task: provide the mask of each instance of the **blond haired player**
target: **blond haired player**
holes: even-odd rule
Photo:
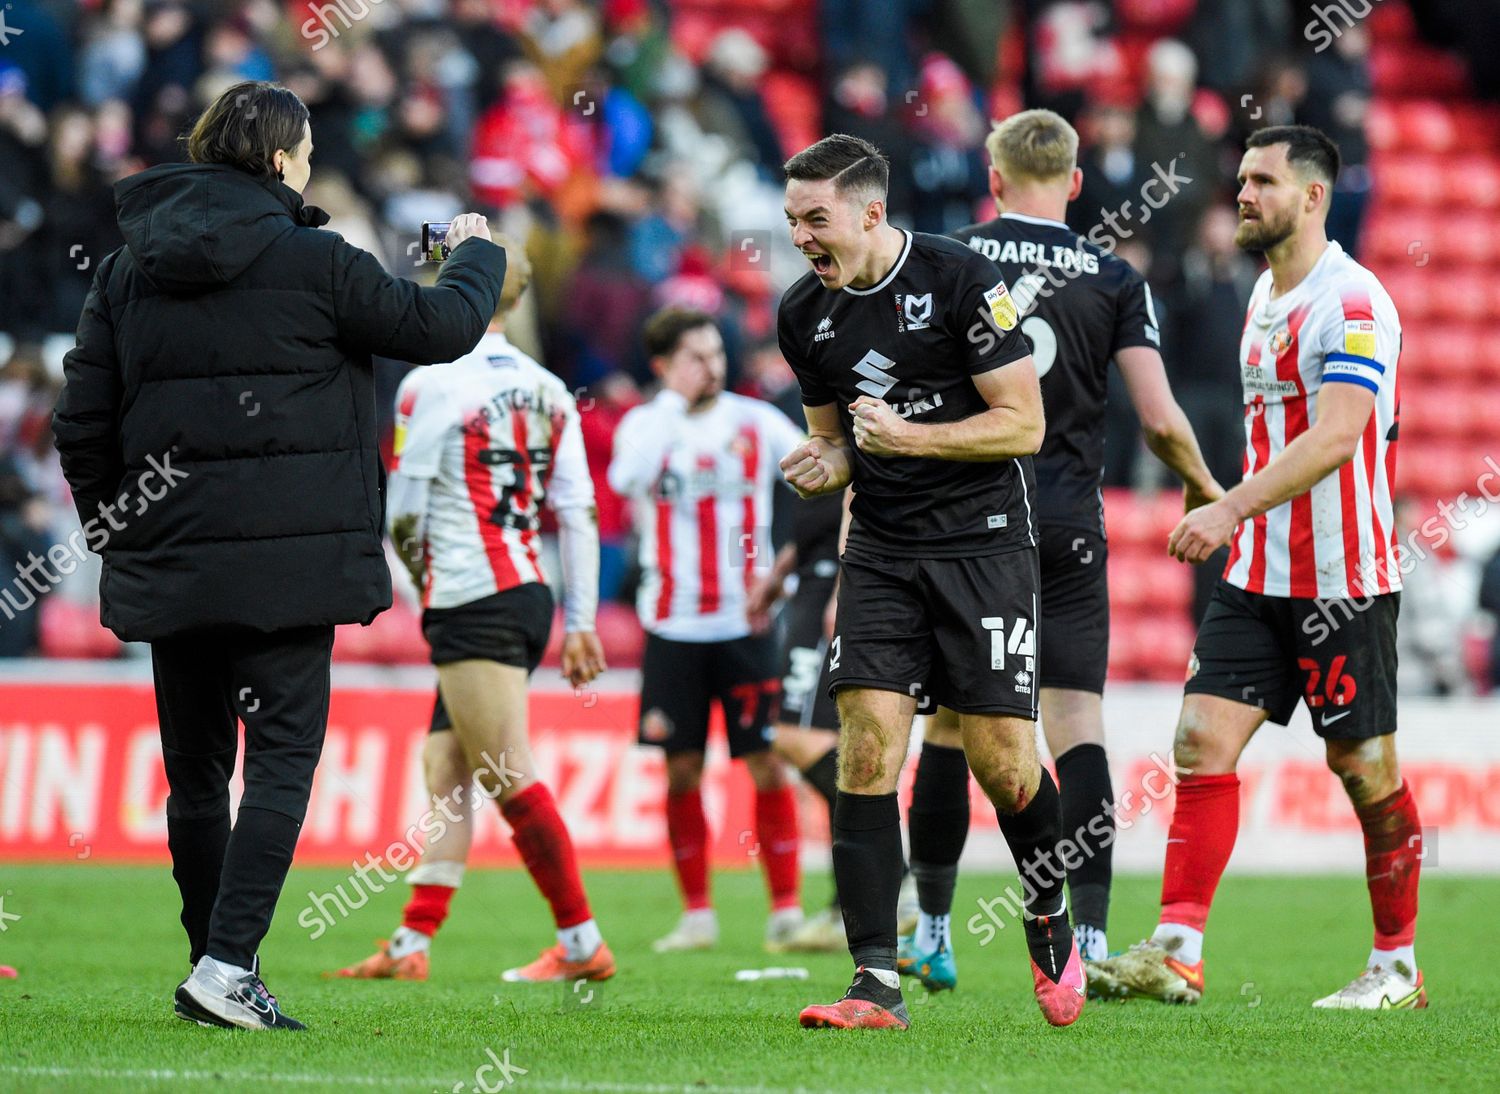
[[[1115,832],[1112,784],[1105,750],[1102,699],[1107,668],[1110,619],[1102,496],[1105,402],[1111,361],[1123,377],[1148,445],[1182,479],[1187,509],[1223,495],[1206,466],[1190,424],[1171,393],[1159,349],[1159,323],[1146,279],[1106,247],[1084,239],[1064,224],[1067,205],[1079,195],[1083,176],[1076,163],[1078,135],[1062,117],[1048,110],[1029,110],[1004,120],[988,136],[990,190],[1000,216],[955,232],[955,237],[998,264],[1016,302],[1040,380],[1048,428],[1035,464],[1041,584],[1036,671],[1044,735],[1056,764],[1065,835],[1077,848],[1053,868],[1067,873],[1069,909],[1080,952],[1086,960],[1104,958]],[[943,708],[928,722],[909,813],[912,866],[922,912],[915,932],[903,939],[899,967],[936,991],[957,984],[949,920],[957,869],[968,827],[967,772],[955,714]]]

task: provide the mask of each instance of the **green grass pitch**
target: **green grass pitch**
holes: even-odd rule
[[[167,869],[78,865],[3,868],[0,962],[20,967],[20,980],[0,980],[0,1091],[325,1090],[495,1091],[506,1074],[491,1059],[510,1063],[510,1090],[722,1093],[726,1091],[1125,1091],[1495,1089],[1500,1086],[1500,1002],[1487,992],[1494,908],[1500,904],[1500,879],[1447,876],[1433,869],[1424,880],[1418,948],[1432,1003],[1426,1012],[1322,1013],[1308,1003],[1347,982],[1360,969],[1370,938],[1368,904],[1359,877],[1228,877],[1221,889],[1207,940],[1208,995],[1197,1008],[1091,1003],[1073,1028],[1049,1029],[1034,1004],[1019,925],[1002,930],[985,948],[963,928],[977,901],[1002,891],[998,874],[963,877],[955,910],[959,990],[930,999],[913,983],[907,999],[915,1021],[910,1031],[803,1031],[795,1020],[802,1005],[838,998],[850,977],[846,956],[766,956],[759,946],[766,904],[758,875],[740,870],[715,877],[723,940],[712,953],[656,957],[648,946],[676,917],[675,889],[666,873],[589,873],[587,880],[595,911],[620,964],[618,977],[593,987],[502,985],[498,972],[532,957],[552,936],[543,903],[521,872],[472,871],[436,944],[430,983],[324,981],[319,973],[361,957],[396,924],[407,889],[395,885],[314,941],[297,921],[310,888],[328,888],[346,875],[330,870],[294,870],[262,954],[267,982],[310,1033],[273,1035],[202,1029],[171,1016],[170,993],[187,968],[174,888]],[[1116,880],[1112,938],[1118,948],[1143,935],[1154,920],[1157,885],[1146,877]],[[804,965],[811,979],[736,983],[736,969]],[[810,901],[828,892],[826,877],[811,877],[805,889]]]

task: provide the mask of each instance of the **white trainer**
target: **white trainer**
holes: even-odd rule
[[[655,941],[652,947],[654,952],[661,953],[708,950],[716,945],[719,933],[716,915],[712,908],[684,912],[676,927],[667,935]]]
[[[1367,968],[1347,986],[1332,994],[1317,1000],[1313,1004],[1314,1008],[1383,1010],[1394,1009],[1421,1009],[1429,1006],[1422,973],[1418,971],[1413,982],[1410,969],[1403,962],[1397,961],[1393,969],[1386,969],[1378,965]]]
[[[800,907],[772,910],[767,922],[764,947],[766,952],[774,954],[788,952],[790,944],[806,921],[805,915]]]

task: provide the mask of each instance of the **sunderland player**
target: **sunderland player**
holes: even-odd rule
[[[1038,564],[1031,456],[1045,432],[1040,390],[1013,301],[994,263],[951,239],[899,230],[885,220],[889,163],[874,146],[857,138],[834,134],[787,161],[786,213],[792,238],[813,268],[782,297],[777,324],[784,354],[798,376],[811,438],[780,461],[785,477],[805,496],[854,489],[829,666],[841,722],[839,783],[833,827],[836,880],[856,975],[842,1000],[802,1011],[803,1026],[905,1028],[910,1024],[896,972],[896,907],[903,863],[896,787],[918,698],[925,691],[957,712],[968,762],[997,810],[1000,827],[1024,873],[1054,856],[1063,830],[1057,790],[1035,749]],[[1025,929],[1037,999],[1049,1023],[1064,1025],[1076,1020],[1084,1004],[1084,974],[1065,912],[1061,881],[1042,872],[1029,892]]]
[[[1034,463],[1041,577],[1038,679],[1043,732],[1056,763],[1065,833],[1079,848],[1067,867],[1069,911],[1084,960],[1104,958],[1115,831],[1112,788],[1104,744],[1102,698],[1108,657],[1109,609],[1102,496],[1105,398],[1110,361],[1120,370],[1149,446],[1184,482],[1185,506],[1190,510],[1224,494],[1203,461],[1194,433],[1167,384],[1154,305],[1147,282],[1130,265],[1066,228],[1064,213],[1083,185],[1076,161],[1078,135],[1062,117],[1048,110],[1029,110],[1006,119],[988,137],[990,190],[1001,216],[956,232],[955,237],[997,263],[1016,303],[1041,384],[1048,431]],[[901,941],[900,970],[919,976],[930,989],[952,988],[957,980],[948,924],[957,869],[968,827],[968,777],[955,715],[942,709],[927,725],[909,813],[911,856],[922,914],[915,933]]]
[[[765,944],[779,950],[801,924],[796,801],[783,764],[770,748],[770,719],[777,684],[774,642],[769,635],[752,633],[746,602],[770,524],[777,454],[802,441],[803,434],[772,405],[723,391],[726,365],[722,338],[710,315],[671,307],[652,316],[644,330],[645,346],[662,388],[651,401],[628,412],[616,432],[608,480],[614,491],[635,502],[643,576],[636,607],[647,636],[642,671],[639,741],[666,750],[668,833],[685,910],[676,928],[654,943],[655,952],[706,949],[716,944],[719,929],[710,899],[708,861],[711,849],[701,787],[711,705],[717,701],[723,715],[731,758],[743,760],[755,785],[754,838],[772,899]]]
[[[553,618],[553,597],[539,562],[539,510],[544,504],[557,515],[565,589],[562,673],[579,688],[606,668],[594,627],[598,585],[598,541],[594,499],[575,402],[563,382],[506,340],[503,320],[525,290],[530,273],[521,249],[510,247],[511,263],[496,315],[476,349],[454,363],[411,371],[399,388],[395,470],[390,480],[389,523],[393,541],[422,593],[424,631],[439,678],[439,694],[423,756],[426,784],[441,822],[406,879],[414,889],[398,929],[376,954],[338,973],[341,977],[426,980],[432,941],[464,876],[471,831],[470,789],[475,778],[511,827],[519,855],[553,912],[557,941],[530,964],[504,972],[507,982],[601,980],[614,974],[615,962],[590,911],[570,837],[548,787],[537,779],[527,731],[527,682],[546,649]]]
[[[1173,749],[1180,779],[1167,847],[1159,924],[1150,939],[1089,969],[1090,982],[1102,992],[1192,1003],[1204,990],[1203,934],[1214,892],[1232,851],[1239,819],[1238,757],[1266,719],[1285,725],[1301,698],[1363,829],[1375,942],[1364,969],[1349,985],[1313,1003],[1322,1008],[1379,1009],[1424,1007],[1428,998],[1413,949],[1424,833],[1396,759],[1396,627],[1401,587],[1392,508],[1399,409],[1398,359],[1402,334],[1394,304],[1376,278],[1325,236],[1325,219],[1339,164],[1338,149],[1323,133],[1305,126],[1260,129],[1249,138],[1240,171],[1238,245],[1265,255],[1269,265],[1252,294],[1240,350],[1246,436],[1245,480],[1220,500],[1189,513],[1170,536],[1169,549],[1179,559],[1198,564],[1227,543],[1232,551],[1197,636]]]

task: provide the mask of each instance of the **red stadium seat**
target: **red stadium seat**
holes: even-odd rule
[[[1467,154],[1449,158],[1443,166],[1442,177],[1442,192],[1445,205],[1452,208],[1467,208],[1489,210],[1500,209],[1500,163],[1493,158],[1482,154]],[[1387,180],[1382,175],[1382,186]]]
[[[1371,148],[1378,154],[1390,150],[1399,150],[1399,129],[1396,106],[1389,100],[1378,98],[1371,102],[1367,116],[1367,138]]]
[[[1118,550],[1127,551],[1149,538],[1149,513],[1140,503],[1132,490],[1118,488],[1111,488],[1103,491],[1107,535],[1112,553]]]
[[[1442,157],[1410,153],[1398,148],[1391,152],[1378,155],[1372,167],[1379,181],[1379,201],[1383,207],[1397,206],[1419,208],[1437,206],[1446,200],[1452,181]]]
[[[1433,294],[1435,279],[1424,269],[1393,267],[1381,272],[1381,281],[1394,302],[1404,327],[1407,322],[1420,323],[1433,314]]]
[[[1371,216],[1363,231],[1360,257],[1367,263],[1393,265],[1404,263],[1415,265],[1427,252],[1430,265],[1430,251],[1436,236],[1437,221],[1426,213],[1380,211]]]
[[[1469,278],[1456,277],[1448,279],[1434,297],[1435,312],[1442,317],[1464,322],[1483,322],[1488,315],[1489,295],[1486,285]]]
[[[1482,212],[1456,213],[1439,220],[1435,243],[1432,249],[1432,262],[1447,265],[1463,264],[1480,266],[1497,263],[1496,249],[1500,244],[1500,219],[1491,214]]]
[[[1444,153],[1459,147],[1460,135],[1452,111],[1443,103],[1430,100],[1413,100],[1400,105],[1397,113],[1398,149],[1405,152],[1421,152]],[[1409,59],[1403,64],[1415,70]],[[1423,73],[1417,72],[1419,79]]]

